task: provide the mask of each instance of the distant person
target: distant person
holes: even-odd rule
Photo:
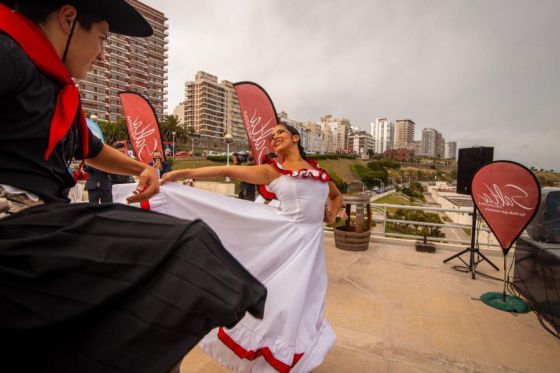
[[[112,192],[112,184],[110,174],[104,171],[85,165],[83,166],[84,171],[88,172],[89,176],[85,184],[85,188],[88,192],[88,199],[89,203],[95,204],[106,203],[113,203]]]
[[[109,174],[111,181],[113,185],[121,184],[134,183],[135,181],[133,177],[129,175],[123,175],[111,173]],[[113,145],[114,146],[112,147],[116,149],[127,156],[129,156],[129,155],[125,146],[123,143],[118,142]]]
[[[151,166],[157,170],[158,170],[159,176],[161,177],[166,173],[170,171],[171,171],[171,166],[168,162],[163,159],[161,151],[157,150],[154,150],[153,155],[153,160],[148,164]]]
[[[241,199],[252,201],[255,201],[256,197],[256,185],[252,183],[244,182],[246,181],[241,181],[240,184],[240,192],[238,196]],[[247,158],[247,166],[250,166],[255,165],[254,158],[250,152]]]

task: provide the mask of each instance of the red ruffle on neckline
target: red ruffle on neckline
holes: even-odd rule
[[[311,159],[306,160],[314,169],[309,169],[303,168],[296,171],[284,169],[283,165],[275,159],[269,159],[262,163],[265,164],[270,164],[275,167],[277,171],[284,175],[288,175],[292,177],[296,177],[309,178],[323,182],[327,182],[331,180],[330,176],[325,170],[318,166],[317,160]],[[258,185],[259,192],[265,199],[269,200],[276,199],[276,195],[273,193],[268,191],[264,185]]]
[[[256,350],[247,350],[241,346],[228,335],[222,327],[219,327],[218,336],[219,340],[234,352],[238,357],[252,361],[261,356],[266,360],[268,364],[281,373],[289,373],[291,370],[303,356],[303,353],[294,354],[292,365],[289,365],[275,358],[271,350],[267,347],[262,347]]]

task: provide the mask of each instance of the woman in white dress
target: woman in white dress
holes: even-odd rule
[[[268,293],[263,320],[258,320],[248,314],[234,328],[216,328],[202,340],[200,347],[223,365],[238,372],[308,372],[321,364],[337,337],[324,317],[327,277],[323,247],[323,220],[333,223],[342,203],[342,196],[326,172],[311,161],[305,160],[299,133],[291,126],[280,124],[272,130],[272,146],[283,162],[273,160],[258,166],[222,166],[172,171],[163,176],[161,193],[150,200],[150,209],[187,219],[199,218],[205,221],[217,234],[226,248],[247,270],[267,287]],[[167,182],[200,178],[224,176],[250,183],[266,185],[268,191],[274,193],[279,202],[278,208],[236,199]],[[330,209],[324,210],[328,197]]]

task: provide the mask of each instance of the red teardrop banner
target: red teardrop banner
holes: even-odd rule
[[[147,100],[139,94],[132,92],[119,92],[118,94],[121,100],[122,106],[124,112],[131,144],[138,160],[146,164],[153,161],[153,154],[155,150],[158,150],[164,155],[160,132],[159,122],[153,108]]]
[[[498,240],[505,254],[532,219],[536,213],[540,202],[540,185],[534,174],[527,168],[517,163],[509,161],[495,161],[482,166],[474,175],[471,186],[473,200],[480,213]]]
[[[273,152],[271,141],[271,131],[277,124],[277,116],[275,108],[269,96],[265,90],[257,84],[252,82],[240,82],[234,84],[240,107],[242,121],[250,143],[254,158],[257,164],[261,164],[264,158],[268,153]]]

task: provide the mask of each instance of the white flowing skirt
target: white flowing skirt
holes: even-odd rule
[[[247,314],[233,329],[219,328],[214,330],[202,340],[201,347],[223,365],[238,372],[308,372],[320,365],[337,337],[324,317],[324,310],[327,282],[327,278],[324,253],[322,224],[308,224],[296,223],[279,209],[249,201],[241,200],[173,183],[162,186],[160,193],[142,207],[188,220],[202,219],[215,231],[225,247],[247,270],[267,287],[268,292],[264,317],[261,321]],[[132,184],[114,185],[114,201],[126,203],[125,199],[136,186]]]

